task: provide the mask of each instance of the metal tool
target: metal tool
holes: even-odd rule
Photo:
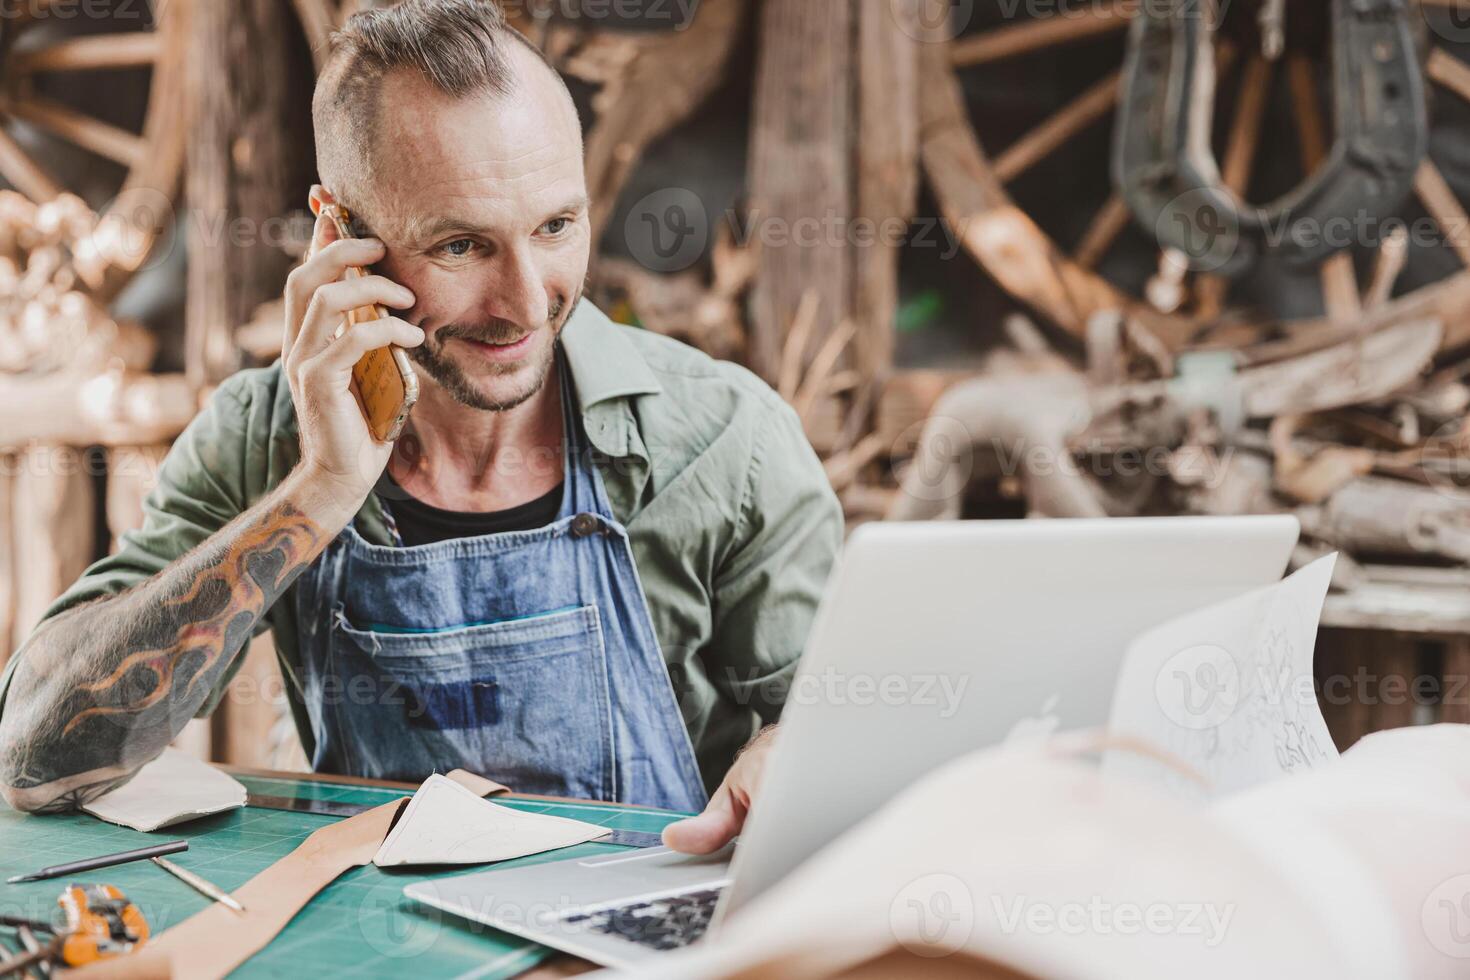
[[[277,797],[250,792],[246,803],[253,807],[319,814],[340,817],[353,816],[371,809],[375,804],[356,804],[330,800]],[[657,833],[615,830],[607,836],[596,839],[595,843],[606,843],[635,848],[648,848],[662,845],[661,835]]]
[[[0,977],[45,964],[57,963],[69,967],[79,967],[101,960],[123,955],[143,945],[149,937],[149,928],[142,911],[118,889],[109,885],[69,885],[57,899],[66,923],[56,929],[50,941],[31,950],[0,962]]]
[[[373,808],[374,804],[359,804],[328,800],[271,796],[248,792],[247,805],[253,807],[287,811],[302,812],[337,817],[348,817],[357,815]]]
[[[46,867],[32,873],[14,876],[6,880],[10,884],[43,880],[49,878],[75,874],[185,850],[189,847],[187,840],[176,840],[170,842]]]
[[[220,903],[238,913],[244,913],[245,909],[239,902],[222,889],[195,873],[165,858],[156,856],[151,859],[153,863],[212,900]]]

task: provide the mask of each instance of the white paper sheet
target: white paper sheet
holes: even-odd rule
[[[159,758],[146,765],[126,784],[83,807],[84,811],[105,821],[146,832],[246,805],[247,789],[226,773],[180,750],[167,748]]]
[[[435,773],[422,784],[373,859],[378,867],[431,864],[472,864],[506,860],[589,841],[610,834],[610,829],[576,820],[519,811],[480,798],[448,778]]]
[[[1104,772],[1150,779],[1184,795],[1213,798],[1293,773],[1317,768],[1339,758],[1318,705],[1313,675],[1313,656],[1317,627],[1335,559],[1332,554],[1308,565],[1281,582],[1187,614],[1144,633],[1130,645],[1115,689],[1110,724],[1112,732],[1136,737],[1171,752],[1194,769],[1209,785],[1203,787],[1135,753],[1113,750],[1104,755]]]

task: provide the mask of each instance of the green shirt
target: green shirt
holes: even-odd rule
[[[739,748],[759,727],[776,719],[842,536],[842,512],[794,411],[750,372],[658,335],[614,323],[584,299],[563,330],[562,342],[584,424],[615,515],[627,528],[653,623],[707,785],[716,786]],[[46,611],[46,618],[82,602],[135,587],[190,551],[277,486],[299,462],[299,438],[293,403],[278,362],[269,368],[245,370],[228,379],[174,444],[161,467],[158,486],[145,500],[143,526],[122,536],[119,551],[96,563]],[[314,747],[304,712],[294,587],[269,609],[257,632],[271,628],[297,727],[309,757]],[[371,543],[393,544],[377,497],[371,494],[356,518],[358,530]],[[207,715],[217,705],[240,658],[200,712]]]

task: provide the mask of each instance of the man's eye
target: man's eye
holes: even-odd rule
[[[571,219],[564,217],[550,219],[542,228],[550,235],[557,235],[564,231]]]
[[[444,246],[444,250],[449,254],[457,257],[461,257],[467,254],[472,249],[474,244],[471,240],[465,239],[461,239],[450,242]]]

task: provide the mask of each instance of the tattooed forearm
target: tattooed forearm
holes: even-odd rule
[[[324,547],[330,533],[284,496],[263,502],[146,583],[126,593],[72,610],[45,623],[22,648],[0,725],[0,786],[12,804],[28,810],[68,809],[85,803],[127,780],[139,767],[157,756],[197,712],[268,609]]]

